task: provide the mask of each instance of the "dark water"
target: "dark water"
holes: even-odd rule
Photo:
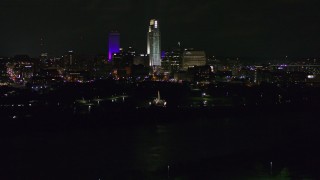
[[[112,112],[107,112],[103,117],[91,116],[65,116],[66,121],[53,118],[57,121],[46,120],[42,115],[36,120],[32,119],[8,120],[1,128],[1,162],[2,166],[1,179],[125,179],[318,179],[319,166],[320,160],[318,148],[319,140],[319,124],[315,111],[305,111],[285,110],[269,111],[262,108],[245,112],[239,111],[197,111],[181,112],[177,111],[167,112],[162,111],[119,114]],[[47,114],[48,118],[53,115]]]

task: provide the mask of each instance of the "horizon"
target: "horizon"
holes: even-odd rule
[[[0,31],[1,46],[0,51],[0,56],[12,56],[18,54],[27,54],[33,57],[39,56],[41,51],[40,45],[42,38],[46,47],[45,51],[54,56],[59,56],[72,49],[80,54],[105,54],[108,49],[108,33],[113,30],[119,31],[121,38],[121,47],[125,48],[131,46],[142,52],[146,51],[148,20],[155,18],[159,20],[161,34],[162,50],[175,46],[177,42],[181,42],[182,46],[204,50],[209,56],[244,57],[319,57],[320,39],[318,35],[320,27],[317,22],[319,15],[316,8],[319,2],[312,0],[307,1],[295,0],[289,0],[254,2],[238,2],[234,0],[224,1],[220,0],[195,2],[191,1],[137,1],[123,0],[119,2],[112,0],[106,2],[98,0],[92,2],[80,1],[55,1],[47,0],[43,1],[33,0],[26,2],[21,2],[17,0],[9,1],[5,0],[0,8],[0,17],[4,27]]]

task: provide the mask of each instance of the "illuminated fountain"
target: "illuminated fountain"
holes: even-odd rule
[[[152,107],[153,104],[153,106],[162,107],[166,107],[167,102],[164,100],[160,98],[160,93],[158,90],[158,94],[157,99],[156,97],[153,101],[149,103]]]

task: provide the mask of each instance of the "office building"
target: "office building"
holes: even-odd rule
[[[150,67],[152,67],[154,72],[158,70],[158,69],[161,65],[161,56],[160,45],[161,47],[160,36],[159,24],[158,20],[154,19],[151,19],[150,21],[149,30],[147,36],[147,52],[149,55],[149,63]]]
[[[181,68],[181,70],[188,70],[188,68],[196,66],[202,66],[206,65],[206,55],[204,51],[196,51],[192,49],[186,49],[183,54]]]
[[[168,74],[173,74],[180,71],[180,66],[182,59],[182,52],[180,48],[174,48],[164,51],[164,55],[162,59],[161,65],[163,70],[165,74],[170,73]]]
[[[108,49],[109,47],[108,54],[108,60],[111,61],[112,59],[113,54],[115,53],[119,53],[120,51],[120,33],[116,32],[111,32],[109,33],[108,42]]]

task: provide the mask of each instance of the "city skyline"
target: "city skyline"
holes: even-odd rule
[[[1,161],[4,167],[0,174],[0,179],[90,179],[94,180],[119,179],[159,180],[188,179],[319,179],[320,163],[319,149],[320,125],[318,118],[320,97],[320,23],[320,0],[198,0],[44,0],[0,0],[0,85]]]
[[[108,32],[116,28],[122,35],[121,44],[125,47],[131,46],[141,51],[145,51],[146,43],[146,25],[150,19],[155,18],[161,22],[162,42],[162,48],[169,48],[180,42],[185,47],[192,47],[205,50],[209,55],[226,56],[271,57],[283,57],[287,55],[291,57],[319,57],[320,39],[318,35],[320,28],[318,23],[319,15],[317,9],[319,2],[312,0],[307,1],[295,0],[264,1],[256,2],[230,0],[226,1],[219,0],[195,2],[191,1],[134,1],[124,0],[120,2],[112,1],[107,2],[98,0],[90,2],[82,1],[53,1],[49,0],[43,1],[33,0],[26,2],[21,2],[16,0],[8,1],[4,0],[0,8],[0,19],[3,25],[0,31],[1,46],[0,51],[0,56],[12,56],[16,54],[28,54],[34,57],[38,57],[41,51],[41,38],[45,43],[49,55],[56,56],[62,55],[69,50],[73,50],[82,54],[106,54],[108,46],[107,41]]]

